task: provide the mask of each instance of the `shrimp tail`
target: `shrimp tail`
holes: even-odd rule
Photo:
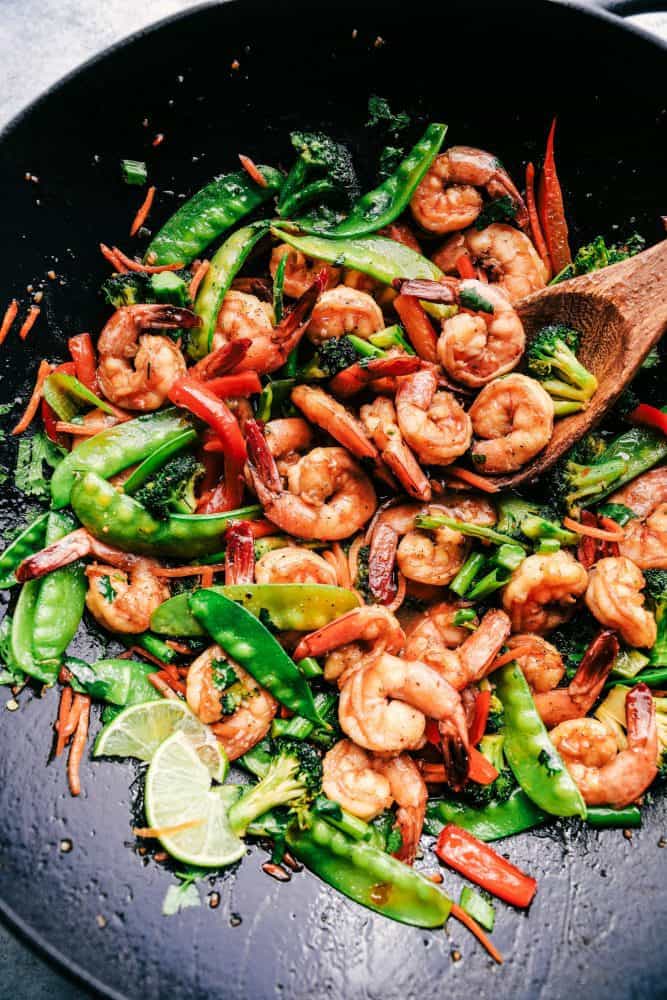
[[[241,338],[225,344],[203,358],[189,370],[190,375],[206,380],[231,372],[240,364],[250,349],[252,342],[249,338]]]
[[[137,314],[136,322],[141,329],[177,329],[181,328],[190,329],[201,326],[201,318],[191,310],[174,306],[169,304],[154,304],[143,307],[141,312]]]
[[[603,630],[595,637],[586,650],[575,675],[570,683],[569,690],[570,695],[575,699],[583,697],[591,704],[596,700],[602,689],[619,651],[619,643],[614,630]]]
[[[251,419],[246,421],[245,427],[246,443],[248,451],[248,466],[256,489],[261,502],[262,493],[268,496],[272,494],[280,494],[282,490],[282,484],[275,459],[270,450],[265,437],[257,421]]]
[[[292,309],[275,329],[272,338],[273,343],[279,347],[281,355],[285,357],[298,343],[308,326],[313,311],[319,297],[327,286],[328,274],[326,269],[322,269],[318,273],[313,283],[299,298]]]
[[[451,721],[439,723],[438,727],[441,735],[441,744],[447,782],[454,792],[458,792],[463,788],[468,778],[469,770],[469,754],[467,744],[467,736],[464,741],[461,733],[452,725]]]
[[[22,583],[30,580],[37,579],[61,567],[68,565],[85,556],[92,554],[93,549],[92,538],[85,528],[79,528],[31,556],[23,560],[15,571],[16,579]]]

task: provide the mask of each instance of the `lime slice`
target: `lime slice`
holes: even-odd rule
[[[224,781],[229,765],[223,749],[209,728],[198,720],[184,702],[164,699],[135,705],[127,707],[102,729],[97,738],[93,752],[93,756],[133,757],[149,762],[161,744],[176,732],[181,732],[186,736],[213,779],[219,782]]]
[[[212,790],[210,773],[183,732],[177,732],[160,745],[154,755],[148,770],[145,788],[145,813],[151,827],[157,829],[173,828],[190,821],[198,821],[196,825],[180,831],[159,837],[162,846],[180,862],[201,867],[220,867],[232,864],[245,853],[245,845],[229,828],[227,809],[230,797],[218,788]]]

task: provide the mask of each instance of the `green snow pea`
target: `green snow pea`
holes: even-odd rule
[[[131,496],[145,484],[148,479],[170,459],[186,449],[197,440],[197,432],[191,428],[184,431],[166,442],[154,451],[137,467],[123,484],[123,492],[127,495]]]
[[[200,358],[211,351],[217,318],[224,298],[235,276],[244,264],[252,250],[262,238],[268,234],[270,224],[265,221],[250,224],[231,235],[216,252],[211,260],[210,265],[198,292],[194,306],[194,311],[201,319],[201,326],[192,329],[188,343],[188,352],[194,358]]]
[[[307,828],[301,829],[296,821],[286,830],[286,841],[293,854],[324,881],[357,902],[387,917],[411,925],[427,928],[443,926],[450,914],[452,901],[432,883],[413,869],[365,841],[352,838],[311,813]]]
[[[503,705],[504,713],[505,755],[509,765],[522,789],[538,807],[548,813],[559,816],[586,816],[586,807],[580,792],[565,766],[557,750],[549,738],[548,733],[536,708],[526,678],[514,660],[495,673],[496,693]]]
[[[281,172],[270,166],[261,165],[259,169],[268,184],[262,187],[252,180],[245,171],[221,176],[213,180],[180,207],[151,241],[145,256],[147,262],[161,265],[179,262],[189,265],[206,247],[257,207],[273,197],[281,188],[284,178]]]
[[[146,678],[149,673],[154,673],[156,668],[152,665],[126,659],[114,658],[101,660],[89,665],[85,661],[69,656],[64,663],[72,675],[71,686],[76,692],[89,694],[94,698],[120,706],[124,706],[160,699],[161,696]]]
[[[620,809],[616,809],[609,807],[588,807],[585,819],[586,824],[598,829],[628,829],[641,827],[641,813],[639,808],[633,804]]]
[[[482,808],[475,808],[460,801],[443,798],[431,799],[427,806],[425,831],[435,837],[446,824],[452,823],[466,830],[478,839],[486,842],[501,839],[529,829],[543,822],[548,818],[546,813],[537,807],[520,788],[516,788],[505,802],[493,802]]]
[[[365,194],[353,205],[347,218],[326,233],[316,226],[297,220],[300,231],[337,238],[342,237],[348,238],[364,236],[390,224],[401,214],[408,205],[416,188],[433,162],[443,143],[447,128],[445,124],[431,123],[420,139],[389,177],[375,189]]]
[[[244,606],[250,613],[260,620],[266,618],[272,627],[279,631],[295,630],[302,631],[313,631],[358,606],[358,600],[352,591],[333,586],[309,584],[236,584],[238,585],[213,586],[208,589]],[[180,637],[200,636],[205,632],[189,609],[189,599],[194,591],[181,593],[167,600],[156,609],[151,618],[151,629],[161,634]]]
[[[201,589],[189,597],[190,610],[208,634],[236,661],[281,702],[294,712],[327,729],[328,725],[317,711],[309,685],[295,664],[264,625],[242,606],[209,589]]]
[[[44,399],[62,421],[71,421],[79,412],[84,407],[98,408],[107,414],[114,415],[114,409],[110,404],[96,395],[74,376],[63,372],[55,372],[48,376],[44,383],[43,390]]]
[[[191,428],[191,422],[181,409],[173,407],[156,413],[146,414],[103,431],[81,443],[61,461],[54,472],[51,482],[52,508],[59,509],[69,504],[72,487],[78,474],[92,471],[104,478],[108,478],[128,467],[142,461],[167,442]]]
[[[86,592],[86,578],[83,568],[78,561],[51,572],[42,578],[34,613],[32,647],[36,660],[60,662],[62,656],[77,630],[83,614]],[[76,522],[69,516],[53,511],[48,518],[45,540],[47,546],[77,528]]]
[[[32,635],[34,624],[34,615],[40,588],[41,580],[33,580],[23,583],[12,619],[10,638],[10,649],[12,657],[17,666],[25,673],[46,684],[51,685],[55,683],[59,670],[59,663],[52,661],[40,664],[36,659],[32,650]]]
[[[395,278],[422,278],[438,280],[443,276],[442,271],[432,262],[407,246],[381,236],[374,235],[353,239],[332,239],[316,236],[298,236],[286,230],[274,227],[271,231],[274,236],[309,257],[360,271],[389,286]]]
[[[203,515],[186,515],[174,514],[164,520],[157,520],[134,499],[116,491],[114,487],[94,472],[81,474],[72,487],[71,504],[77,517],[93,536],[124,551],[154,556],[169,556],[186,560],[219,551],[229,519],[252,519],[261,516],[262,510],[259,504],[219,514]]]
[[[41,515],[30,524],[15,538],[11,542],[0,556],[0,589],[6,589],[17,583],[14,571],[22,561],[43,548],[47,521],[49,516],[48,512]]]

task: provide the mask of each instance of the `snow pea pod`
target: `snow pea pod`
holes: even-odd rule
[[[197,295],[193,311],[201,318],[201,325],[192,329],[188,343],[188,352],[194,358],[200,358],[211,351],[217,318],[224,298],[235,276],[241,268],[255,246],[269,232],[269,222],[261,221],[249,225],[231,235],[215,253]]]
[[[52,571],[42,579],[34,613],[32,647],[35,658],[40,661],[54,661],[58,663],[77,630],[83,614],[86,592],[86,580],[83,568],[79,561]],[[45,541],[47,546],[76,529],[76,522],[70,516],[51,511],[47,524]]]
[[[636,805],[629,805],[619,809],[608,807],[589,807],[585,820],[586,824],[598,829],[620,829],[641,828],[641,811]]]
[[[580,792],[552,742],[537,710],[526,679],[514,660],[495,673],[496,693],[503,705],[504,713],[505,755],[509,765],[522,789],[539,808],[553,815],[586,817],[586,807]]]
[[[35,609],[42,580],[32,580],[23,584],[12,618],[10,638],[10,651],[15,664],[25,673],[45,684],[51,685],[55,683],[59,669],[59,663],[52,661],[45,663],[39,663],[34,656],[32,649],[32,634],[34,626]]]
[[[259,170],[267,183],[264,188],[253,181],[245,171],[220,176],[209,183],[179,208],[151,241],[145,256],[147,262],[161,265],[179,262],[187,264],[194,260],[206,247],[253,210],[274,196],[281,188],[284,178],[281,172],[270,166],[260,165]]]
[[[63,372],[53,372],[44,382],[43,391],[44,399],[62,421],[71,421],[83,407],[97,408],[110,415],[114,415],[114,409],[110,404],[96,395],[74,376]]]
[[[315,705],[309,685],[299,670],[282,647],[264,625],[242,606],[209,589],[201,589],[189,597],[190,610],[203,628],[230,656],[244,668],[279,701],[298,715],[303,716],[319,726],[329,730],[328,724],[320,715]]]
[[[335,586],[304,584],[239,584],[213,587],[208,589],[242,605],[253,615],[262,620],[268,619],[272,627],[280,631],[294,630],[303,631],[314,631],[359,605],[354,592]],[[167,600],[156,609],[151,618],[151,629],[159,633],[172,636],[187,637],[202,635],[204,631],[190,610],[188,602],[193,591],[181,593]]]
[[[322,230],[299,220],[295,222],[303,232],[330,236],[335,238],[344,237],[348,238],[364,236],[392,223],[407,207],[415,190],[435,159],[443,143],[447,128],[444,124],[432,123],[392,174],[378,187],[364,195],[353,205],[347,218],[325,234]]]
[[[350,239],[342,238],[337,239],[318,236],[298,236],[285,229],[273,227],[271,231],[274,236],[309,257],[360,271],[387,285],[397,278],[422,278],[438,280],[443,276],[442,271],[431,261],[405,245],[378,235]]]
[[[480,840],[487,842],[504,838],[532,828],[546,820],[548,815],[537,807],[520,788],[516,788],[505,802],[493,802],[482,808],[476,808],[459,801],[442,798],[430,800],[427,807],[425,831],[435,837],[446,824],[452,823],[466,830]]]
[[[191,421],[181,408],[172,407],[156,413],[146,414],[103,431],[82,442],[60,462],[54,472],[51,482],[52,508],[59,509],[69,504],[72,487],[78,474],[92,471],[105,478],[111,477],[129,466],[141,462],[164,444],[191,428]]]
[[[124,551],[158,557],[167,556],[190,560],[220,550],[229,519],[252,519],[262,516],[262,507],[255,505],[219,514],[203,515],[186,515],[174,514],[164,520],[157,520],[134,499],[118,492],[113,486],[94,472],[87,472],[75,481],[71,495],[71,505],[77,517],[93,536]]]
[[[49,516],[48,512],[41,515],[24,529],[8,546],[0,556],[0,589],[6,589],[17,583],[14,571],[25,558],[34,554],[44,547],[44,542],[47,520]]]
[[[115,705],[124,706],[158,700],[162,697],[147,679],[147,674],[155,672],[156,668],[152,665],[126,659],[114,658],[100,660],[90,665],[84,661],[73,657],[67,657],[65,664],[71,674],[71,686],[76,692],[88,694],[97,699],[106,701]]]
[[[197,432],[191,428],[172,438],[156,449],[137,467],[123,484],[124,493],[131,496],[144,485],[149,478],[169,460],[187,448],[197,440]]]
[[[415,926],[429,928],[442,926],[450,915],[452,901],[431,882],[413,869],[365,841],[354,839],[311,813],[306,827],[301,828],[298,822],[292,823],[286,833],[286,841],[292,853],[325,882],[362,905],[392,919]]]

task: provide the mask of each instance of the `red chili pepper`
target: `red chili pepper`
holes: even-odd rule
[[[468,778],[478,784],[484,785],[488,785],[495,781],[498,776],[499,772],[483,754],[472,745],[468,749],[469,759],[469,765]]]
[[[526,203],[533,243],[547,270],[546,280],[549,281],[552,276],[551,267],[551,262],[547,245],[543,235],[539,220],[535,196],[534,180],[535,172],[533,163],[529,162],[526,167]]]
[[[257,374],[251,371],[236,374],[220,376],[206,381],[206,388],[222,399],[237,397],[245,397],[252,394],[259,394],[262,390],[261,382]]]
[[[471,258],[469,254],[463,253],[456,261],[456,266],[459,276],[462,280],[469,279],[477,279],[477,274]]]
[[[238,463],[244,462],[246,458],[246,446],[237,420],[226,404],[203,383],[188,376],[184,376],[173,384],[168,395],[172,402],[189,410],[210,425],[227,449],[226,454]]]
[[[556,122],[554,117],[548,136],[544,163],[538,191],[538,207],[541,226],[548,248],[553,271],[556,275],[571,262],[572,258],[568,240],[568,229],[565,217],[562,193],[556,169],[554,150],[554,137]]]
[[[440,859],[471,881],[479,885],[499,898],[515,906],[524,908],[529,906],[537,889],[537,882],[497,853],[490,847],[459,827],[449,824],[441,832],[437,840],[436,852]]]
[[[419,301],[412,296],[399,294],[394,301],[394,307],[404,326],[412,345],[419,356],[424,360],[435,363],[437,362],[437,335],[425,311]]]
[[[636,423],[654,428],[660,430],[663,434],[667,435],[667,414],[658,408],[648,404],[641,403],[630,413],[628,418],[632,423]]]
[[[491,702],[491,690],[485,690],[479,692],[476,698],[475,705],[475,714],[474,719],[469,731],[469,740],[471,746],[477,746],[485,733]]]
[[[68,341],[68,348],[75,364],[76,376],[92,393],[99,394],[99,388],[97,380],[95,354],[91,338],[89,333],[84,333],[71,337]]]

